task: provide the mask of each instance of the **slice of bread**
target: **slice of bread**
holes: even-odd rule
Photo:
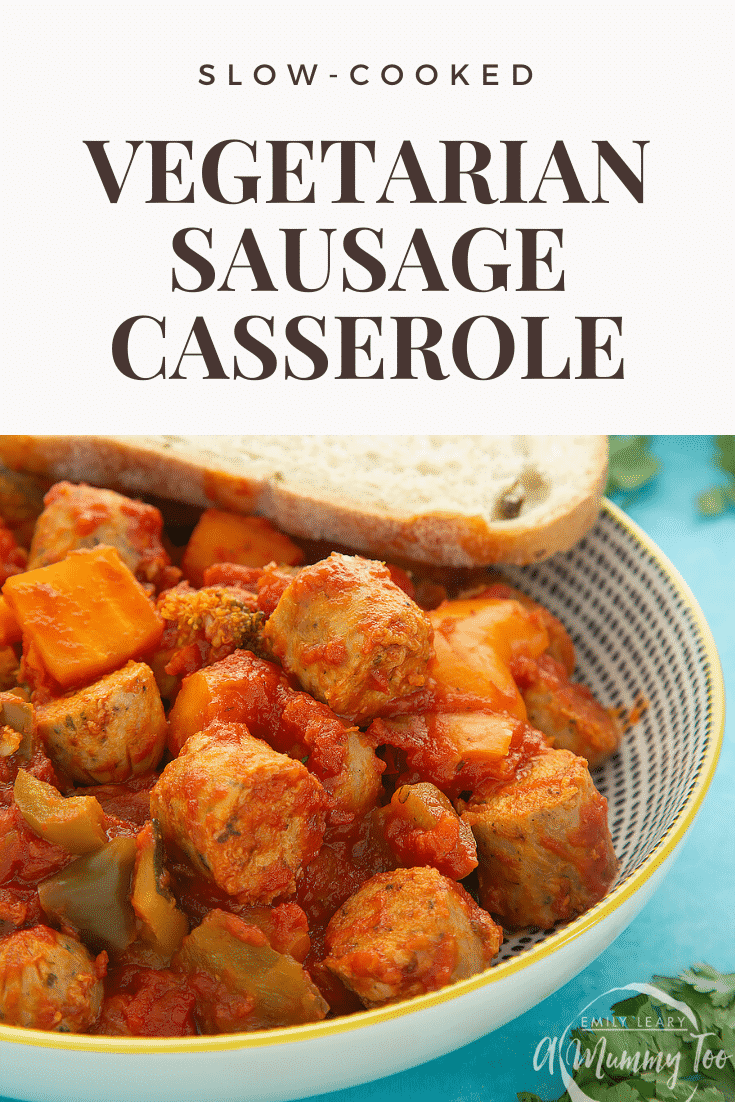
[[[604,436],[107,436],[0,436],[0,457],[8,466],[59,479],[81,480],[135,494],[147,493],[204,507],[213,505],[242,513],[259,512],[291,535],[332,541],[376,557],[406,559],[455,566],[533,562],[570,547],[595,523],[606,478],[608,439]]]

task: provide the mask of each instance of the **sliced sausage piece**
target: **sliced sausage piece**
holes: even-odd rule
[[[71,550],[94,547],[103,544],[115,547],[123,561],[141,582],[173,584],[173,580],[180,577],[180,571],[171,572],[170,559],[161,542],[163,523],[160,511],[152,506],[109,490],[63,481],[54,485],[44,497],[45,507],[36,524],[31,545],[28,569],[49,565],[64,559]]]
[[[159,821],[166,841],[177,845],[198,871],[243,903],[269,903],[278,896],[294,894],[298,870],[317,853],[323,839],[327,798],[319,782],[300,762],[273,751],[268,745],[251,736],[243,723],[211,727],[189,738],[178,757],[167,765],[151,793],[151,815]]]
[[[618,749],[623,733],[623,725],[597,701],[587,687],[570,681],[563,666],[548,654],[535,659],[519,658],[512,665],[512,671],[523,697],[530,723],[552,739],[556,748],[565,749],[587,760],[590,769],[596,768]]]
[[[8,1025],[62,1032],[84,1032],[96,1022],[100,1013],[103,997],[104,956],[96,962],[81,943],[76,939],[45,926],[37,926],[31,929],[20,930],[0,940],[0,1021]]]
[[[552,750],[531,760],[513,780],[499,788],[485,803],[470,805],[461,816],[472,828],[477,844],[479,863],[480,903],[510,928],[533,926],[548,929],[561,919],[568,919],[584,912],[603,897],[617,875],[618,867],[607,822],[607,801],[595,790],[585,761],[564,750]]]
[[[122,782],[135,775],[148,772],[158,764],[165,748],[167,725],[159,692],[151,668],[144,663],[129,661],[126,666],[82,689],[63,697],[53,699],[36,709],[37,727],[51,760],[73,780],[81,784]]]
[[[376,714],[387,702],[406,695],[425,684],[433,632],[428,616],[394,583],[385,564],[334,553],[327,559],[302,569],[283,593],[264,630],[264,636],[286,669],[297,678],[305,689],[339,714],[358,723]]]
[[[216,722],[244,723],[253,736],[266,742],[276,750],[304,761],[335,802],[329,822],[346,822],[366,813],[377,804],[384,764],[357,728],[347,726],[330,708],[303,692],[294,691],[281,668],[246,651],[239,651],[187,677],[169,715],[169,750],[177,755],[188,737]]]
[[[329,922],[325,940],[327,949],[326,966],[369,1007],[390,1003],[438,989],[450,983],[483,971],[497,953],[502,940],[502,931],[459,884],[443,876],[433,868],[412,868],[377,874],[345,902]]]

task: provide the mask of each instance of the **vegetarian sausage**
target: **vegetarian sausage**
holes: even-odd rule
[[[585,761],[564,750],[551,750],[532,759],[514,779],[501,787],[482,804],[470,804],[461,816],[471,826],[478,846],[480,903],[511,928],[534,926],[547,929],[561,919],[568,919],[587,910],[604,895],[617,875],[618,867],[607,822],[607,801],[595,789]]]
[[[160,695],[152,672],[148,664],[132,662],[73,694],[54,699],[36,709],[38,730],[51,760],[73,780],[82,784],[122,782],[135,775],[148,772],[159,762],[165,746],[167,726]]]
[[[189,738],[178,757],[166,766],[151,794],[151,816],[159,820],[166,841],[176,843],[197,870],[242,903],[270,903],[274,898],[295,892],[295,878],[302,864],[316,854],[323,838],[327,798],[319,781],[299,762],[276,752],[251,735],[243,723],[214,726]]]
[[[535,660],[523,657],[513,661],[512,671],[523,697],[530,723],[552,739],[556,748],[568,750],[586,759],[590,768],[596,768],[618,749],[623,733],[623,725],[597,701],[587,687],[570,681],[563,666],[550,655],[546,653]]]
[[[0,941],[0,1020],[6,1024],[62,1032],[83,1032],[95,1023],[100,1013],[103,997],[102,977],[105,969],[106,955],[94,959],[77,939],[42,925],[13,933]]]
[[[304,688],[339,714],[359,723],[375,715],[386,702],[402,697],[425,684],[433,632],[428,616],[392,581],[389,569],[379,562],[333,553],[329,558],[301,570],[282,595],[265,628],[264,635],[286,670],[297,677]]]
[[[65,558],[69,551],[104,544],[115,547],[123,561],[140,580],[157,584],[165,580],[171,585],[174,575],[170,575],[170,559],[161,542],[163,521],[159,509],[110,490],[62,481],[54,485],[44,497],[45,507],[36,524],[31,545],[28,569],[49,565]],[[180,578],[180,571],[174,571],[175,576]]]
[[[325,939],[327,949],[326,966],[369,1007],[390,1003],[441,988],[447,984],[483,971],[498,951],[502,940],[502,931],[459,884],[443,876],[433,868],[412,868],[377,874],[345,902],[329,922]]]

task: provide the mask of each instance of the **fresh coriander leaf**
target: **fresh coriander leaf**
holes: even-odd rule
[[[646,439],[639,437],[635,438],[622,435],[611,435],[608,437],[609,449],[609,456],[611,461],[621,450],[629,447],[633,439]]]
[[[695,1051],[694,1047],[686,1042],[681,1034],[665,1033],[659,1039],[659,1049],[665,1059],[668,1055],[669,1061],[662,1074],[665,1080],[671,1077],[674,1065],[678,1061],[678,1068],[677,1075],[679,1080],[684,1079],[694,1074],[694,1063]]]
[[[718,1025],[721,1017],[721,1011],[714,1009],[709,992],[697,990],[689,981],[680,976],[674,981],[666,977],[655,976],[651,982],[679,1000],[685,1003],[703,1027],[711,1028],[713,1021]]]
[[[593,1078],[590,1082],[585,1082],[582,1088],[587,1096],[595,1102],[609,1102],[611,1095],[617,1084],[612,1084],[606,1081],[597,1080]],[[630,1102],[639,1102],[634,1097]],[[620,1101],[623,1102],[628,1102],[628,1098]]]
[[[717,1085],[700,1082],[695,1095],[696,1102],[729,1102],[729,1098]]]
[[[655,1077],[646,1072],[646,1079],[642,1076],[638,1078],[633,1077],[627,1080],[634,1091],[636,1091],[639,1098],[646,1099],[654,1098],[656,1090]]]
[[[699,495],[697,501],[699,512],[705,516],[717,516],[723,514],[729,503],[727,489],[724,487],[712,487]]]
[[[609,462],[606,492],[611,493],[618,490],[629,491],[637,489],[651,480],[659,471],[660,463],[651,453],[648,446],[650,438],[646,436],[620,437],[610,436],[609,441]]]
[[[612,1085],[613,1080],[603,1069],[602,1076],[602,1080],[598,1079],[596,1072],[596,1062],[592,1062],[588,1067],[585,1063],[577,1070],[573,1077],[576,1084],[581,1088],[586,1091],[588,1085],[602,1081],[608,1085]]]
[[[721,1037],[723,1048],[732,1055],[730,1057],[732,1064],[735,1064],[735,1028],[727,1025],[724,1025],[721,1032]]]
[[[640,1007],[648,1001],[646,994],[640,994],[623,1000],[611,1006],[611,1010],[616,1016],[623,1017],[637,1017]]]
[[[598,1096],[606,1102],[640,1102],[640,1096],[637,1091],[633,1088],[628,1080],[623,1080],[606,1089],[608,1090],[602,1095]],[[595,1097],[591,1093],[589,1097]],[[585,1091],[589,1094],[591,1092]]]
[[[661,1012],[659,1006],[647,995],[643,994],[615,1005],[612,1009],[617,1016],[625,1018],[627,1028],[631,1031],[642,1030],[646,1031],[656,1029],[661,1021]],[[635,1005],[635,1009],[623,1010],[622,1007]]]
[[[669,1084],[672,1074],[672,1070],[668,1070],[657,1075],[655,1081],[655,1098],[661,1102],[687,1102],[692,1092],[693,1084],[679,1079],[672,1088]]]
[[[735,436],[729,435],[714,436],[714,441],[717,452],[714,463],[728,474],[728,480],[726,484],[713,487],[698,497],[699,511],[706,516],[716,516],[721,514],[730,506],[735,504]]]
[[[599,1036],[605,1039],[605,1058],[609,1057],[615,1062],[609,1072],[612,1077],[617,1078],[621,1077],[621,1073],[615,1069],[620,1067],[624,1058],[633,1059],[637,1052],[645,1052],[650,1046],[649,1034],[640,1033],[636,1030],[619,1028],[621,1029],[610,1029]]]
[[[709,1085],[695,1079],[683,1079],[679,1078],[673,1088],[669,1087],[667,1080],[671,1076],[668,1072],[668,1076],[664,1075],[657,1077],[656,1098],[664,1102],[689,1102],[690,1098],[694,1102],[729,1102],[725,1094],[715,1085]],[[696,1085],[696,1090],[692,1099],[692,1094]]]
[[[684,994],[689,993],[689,988],[685,981],[678,976],[674,977],[654,976],[651,982],[662,990],[671,995],[681,998]]]
[[[660,462],[651,456],[642,456],[633,458],[624,463],[619,460],[614,475],[618,488],[626,491],[635,490],[652,480],[660,469]]]
[[[611,1007],[616,1019],[600,1019],[599,1032],[577,1029],[570,1032],[570,1042],[579,1042],[582,1063],[574,1072],[574,1081],[587,1097],[598,1102],[690,1102],[735,1102],[735,973],[725,974],[706,964],[696,964],[676,977],[653,976],[652,983],[664,992],[687,1005],[697,1019],[696,1028],[687,1019],[681,1032],[663,1023],[671,1014],[670,1008],[643,993],[624,1000]],[[519,1102],[542,1102],[533,1094],[518,1094]],[[647,1059],[646,1070],[641,1070],[641,1063],[633,1065],[636,1054]],[[713,1058],[722,1059],[725,1053],[724,1067],[718,1067]],[[557,1102],[571,1102],[565,1092]],[[675,1073],[676,1083],[670,1085]]]
[[[714,1006],[725,1007],[735,1000],[735,973],[723,974],[707,964],[698,963],[681,973],[681,978],[699,992],[710,994],[711,1000]]]
[[[722,469],[728,472],[735,477],[735,436],[731,435],[719,435],[714,437],[714,443],[719,453],[715,461]]]

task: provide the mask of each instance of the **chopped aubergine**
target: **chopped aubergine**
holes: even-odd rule
[[[301,965],[291,957],[273,950],[261,930],[246,923],[238,917],[220,910],[212,910],[195,930],[185,938],[181,949],[172,962],[174,968],[187,972],[195,978],[202,973],[217,983],[209,986],[211,998],[200,993],[198,1000],[198,1016],[204,1032],[226,1032],[247,1031],[318,1021],[325,1017],[329,1007]]]
[[[136,841],[137,849],[131,894],[131,904],[136,915],[143,925],[144,936],[167,963],[180,946],[189,929],[188,919],[178,907],[174,896],[169,886],[169,878],[164,861],[164,850],[158,821],[154,819],[139,833]]]
[[[72,854],[81,855],[96,851],[106,843],[105,814],[98,800],[93,796],[62,796],[54,786],[38,779],[30,773],[20,768],[14,784],[14,800],[27,824],[42,838],[60,846]]]
[[[110,841],[95,853],[77,859],[60,872],[40,883],[38,889],[41,906],[49,919],[78,932],[80,939],[96,952],[103,949],[113,954],[122,952],[134,940],[136,932],[135,914],[129,900],[130,885],[136,853],[135,838],[121,836]]]

